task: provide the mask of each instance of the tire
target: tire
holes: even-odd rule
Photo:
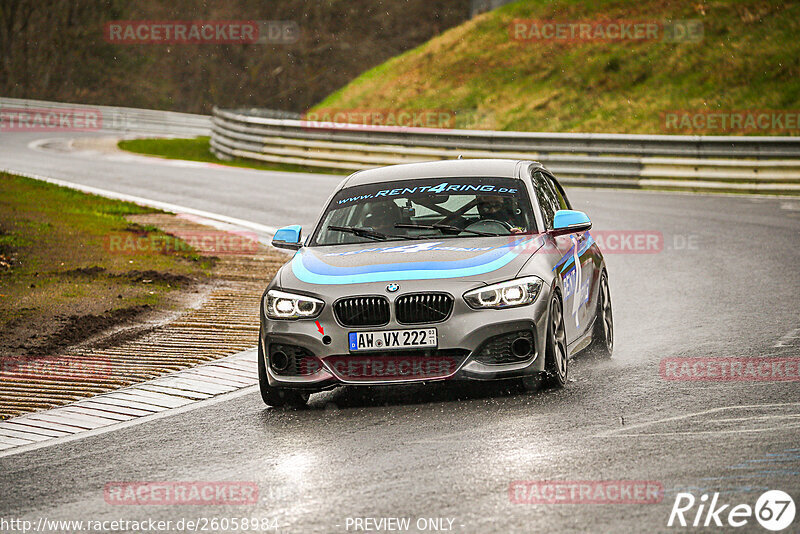
[[[601,275],[597,308],[594,326],[592,334],[592,342],[590,348],[590,352],[602,358],[611,358],[614,346],[614,336],[613,315],[607,274],[604,270]]]
[[[304,392],[291,389],[276,388],[269,385],[262,346],[262,344],[259,337],[258,358],[258,370],[260,391],[262,399],[265,404],[276,408],[281,407],[288,406],[297,408],[305,406],[309,398],[309,394]]]
[[[560,294],[556,292],[551,302],[548,317],[547,340],[545,354],[546,385],[555,388],[563,388],[568,381],[569,363],[562,302]]]

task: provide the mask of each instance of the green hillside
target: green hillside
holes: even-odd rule
[[[457,113],[456,128],[568,132],[670,133],[733,134],[718,127],[705,131],[679,131],[667,127],[664,112],[690,110],[722,111],[775,110],[797,114],[800,109],[800,3],[755,1],[689,1],[623,0],[580,2],[573,0],[532,0],[516,2],[467,22],[367,72],[317,105],[314,109],[451,110]],[[611,20],[672,22],[690,20],[702,22],[703,36],[699,41],[673,42],[664,39],[612,41],[514,40],[511,23],[516,19],[593,22]],[[736,133],[799,135],[800,129],[796,121],[742,130]]]

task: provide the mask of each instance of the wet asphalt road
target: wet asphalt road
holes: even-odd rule
[[[752,505],[765,489],[785,490],[800,504],[800,383],[772,381],[700,382],[663,380],[658,362],[669,357],[800,357],[800,251],[800,200],[575,189],[568,191],[575,208],[588,212],[596,230],[648,230],[663,235],[663,250],[652,253],[607,254],[617,335],[614,359],[605,362],[578,356],[571,364],[572,381],[565,390],[527,394],[506,386],[446,384],[434,387],[411,386],[380,389],[341,389],[312,396],[309,409],[294,411],[266,409],[256,392],[98,436],[0,458],[0,518],[103,520],[185,519],[250,517],[276,520],[281,532],[355,532],[347,518],[409,517],[414,532],[419,518],[451,518],[451,532],[665,532],[679,529],[666,527],[676,492],[720,493],[720,503]],[[0,137],[0,167],[12,168],[237,217],[273,226],[311,220],[340,177],[298,175],[95,159],[67,154],[29,152],[25,135]],[[239,506],[127,506],[106,504],[102,491],[109,481],[253,481],[260,487],[258,503]],[[512,504],[509,485],[518,480],[647,480],[663,485],[665,497],[657,504]],[[751,517],[742,532],[766,532]],[[800,518],[787,531],[800,531]]]

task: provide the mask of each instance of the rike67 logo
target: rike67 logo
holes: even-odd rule
[[[710,500],[708,494],[704,494],[698,499],[691,493],[677,493],[667,524],[668,527],[676,526],[685,527],[741,527],[749,524],[753,518],[764,528],[770,531],[782,531],[791,525],[794,521],[796,510],[794,501],[790,495],[780,490],[768,490],[757,499],[754,508],[747,504],[739,504],[721,503],[719,499],[720,493],[714,493]]]

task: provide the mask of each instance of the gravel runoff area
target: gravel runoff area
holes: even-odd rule
[[[22,359],[14,365],[6,365],[0,374],[0,420],[66,404],[73,401],[107,392],[234,354],[257,345],[259,301],[264,288],[286,258],[284,254],[260,244],[254,234],[223,231],[201,224],[192,216],[163,214],[129,215],[130,221],[143,225],[151,225],[190,244],[201,254],[218,258],[213,269],[212,280],[204,289],[200,298],[191,307],[163,322],[129,324],[90,341],[40,358]],[[117,244],[121,249],[142,244],[124,241]]]

